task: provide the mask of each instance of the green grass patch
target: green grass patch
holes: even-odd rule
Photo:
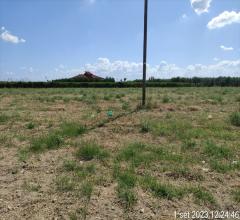
[[[94,142],[92,141],[88,142],[85,142],[80,145],[82,146],[79,146],[77,151],[76,154],[77,158],[88,161],[89,160],[96,159],[103,160],[110,156],[109,155],[107,151],[105,150],[100,146]]]
[[[125,171],[116,171],[116,170],[114,171],[118,173],[115,173],[116,179],[117,177],[118,184],[127,188],[131,188],[135,187],[137,182],[137,178],[135,174],[133,173],[134,172],[129,170]]]
[[[83,198],[84,197],[89,201],[91,197],[93,190],[93,185],[92,183],[88,181],[89,182],[86,182],[82,183],[81,187],[80,188],[80,194]]]
[[[62,136],[59,133],[55,132],[53,133],[49,133],[48,135],[44,135],[40,137],[32,139],[29,150],[32,152],[41,152],[45,150],[57,149],[58,148],[62,145],[64,141]]]
[[[129,102],[124,101],[122,105],[122,110],[125,110],[126,111],[130,109],[130,107]]]
[[[181,148],[182,151],[185,152],[189,150],[193,150],[197,148],[196,147],[197,145],[195,140],[189,139],[187,139],[183,141]]]
[[[208,141],[205,145],[204,150],[204,154],[208,155],[209,157],[222,158],[227,158],[225,159],[232,157],[233,155],[233,154],[232,150],[226,147],[221,146],[217,146],[215,143]]]
[[[240,112],[235,112],[233,113],[229,116],[229,117],[231,124],[235,126],[240,127]]]
[[[192,192],[194,196],[195,200],[195,203],[202,205],[216,205],[216,201],[213,195],[208,191],[200,187],[196,187],[191,189],[190,188],[190,192]]]
[[[231,171],[238,170],[240,169],[240,161],[235,161],[235,163],[227,161],[228,162],[224,161],[220,161],[212,160],[211,159],[210,164],[211,169],[212,169],[220,173],[226,173]]]
[[[1,113],[0,114],[0,124],[2,124],[8,121],[10,117],[8,115]]]
[[[96,170],[95,164],[78,165],[77,161],[71,160],[65,160],[63,164],[63,169],[68,172],[73,172],[76,177],[80,178],[80,180],[85,179],[89,176],[95,174]]]
[[[19,161],[26,161],[29,156],[29,150],[26,148],[22,148],[24,149],[20,149],[17,154],[19,159]]]
[[[162,103],[170,103],[172,100],[170,97],[165,95],[162,99]]]
[[[141,143],[132,143],[127,146],[122,148],[116,158],[119,161],[123,161],[130,162],[133,167],[137,167],[141,165],[149,166],[152,163],[158,161],[166,161],[179,162],[183,162],[184,158],[180,155],[171,153],[164,148],[150,145],[148,145]]]
[[[161,198],[169,199],[170,200],[176,198],[180,199],[181,198],[187,193],[187,190],[184,188],[177,187],[170,184],[162,183],[159,182],[154,178],[150,176],[145,176],[142,181],[142,184],[145,189],[150,191],[154,196]]]
[[[26,124],[26,128],[31,130],[32,129],[36,126],[35,125],[33,122],[30,122]]]
[[[120,200],[125,209],[128,210],[132,208],[137,201],[137,197],[134,191],[133,190],[126,187],[122,185],[118,185],[117,189],[117,193],[118,197]]]
[[[63,136],[71,137],[75,137],[80,135],[86,132],[86,127],[83,125],[73,122],[66,122],[61,125],[61,132]]]
[[[151,126],[152,128],[151,123],[149,120],[143,120],[142,122],[141,120],[140,127],[140,131],[143,133],[147,133],[151,131]]]
[[[237,189],[232,191],[233,200],[237,203],[240,203],[240,188]]]

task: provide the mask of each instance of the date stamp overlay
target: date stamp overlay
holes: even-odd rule
[[[175,211],[174,214],[175,219],[216,219],[233,220],[238,219],[240,220],[240,210],[232,211],[214,210],[210,211],[204,210],[200,210],[198,211]]]

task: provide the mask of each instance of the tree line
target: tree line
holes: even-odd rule
[[[59,88],[76,87],[89,88],[87,87],[94,88],[117,88],[138,87],[142,87],[142,80],[125,81],[115,82],[115,78],[110,78],[109,80],[95,81],[97,82],[89,81],[71,81],[57,80],[45,82],[25,82],[21,81],[13,82],[5,82],[7,81],[0,82],[0,88]],[[156,79],[152,77],[147,80],[147,87],[202,87],[206,87],[221,86],[219,87],[229,86],[240,87],[240,77],[222,77],[212,78],[208,77],[204,78],[197,77],[189,78],[177,77],[169,79]]]

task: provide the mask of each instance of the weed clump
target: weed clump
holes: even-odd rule
[[[207,142],[204,149],[204,153],[211,157],[220,158],[226,158],[226,159],[231,157],[233,154],[231,150],[232,149],[226,148],[228,147],[218,146],[212,142]]]
[[[190,189],[190,192],[192,192],[195,198],[195,203],[199,204],[210,205],[215,205],[216,203],[215,199],[211,193],[200,187],[198,187]]]
[[[50,133],[50,134],[39,137],[32,140],[30,147],[30,151],[35,152],[40,152],[48,149],[48,150],[52,149],[56,149],[60,147],[64,141],[63,140],[62,136],[55,132],[56,133]]]
[[[103,160],[109,156],[108,152],[103,149],[97,144],[94,142],[86,142],[80,145],[83,145],[81,146],[80,146],[76,153],[77,158],[88,161],[89,160],[91,160],[95,158],[101,160]]]
[[[162,103],[167,103],[171,102],[171,98],[167,96],[164,96],[162,99]]]
[[[181,198],[188,192],[183,188],[178,188],[172,185],[163,183],[159,183],[155,178],[149,176],[145,176],[142,182],[142,184],[146,189],[151,191],[156,197],[164,198],[170,200],[174,198]]]
[[[240,203],[240,189],[237,189],[232,192],[233,198],[235,202]]]
[[[84,133],[85,133],[86,129],[86,127],[80,124],[73,122],[66,122],[61,125],[61,131],[64,136],[71,137],[75,137]]]
[[[31,130],[32,129],[36,126],[35,125],[33,122],[29,122],[26,126],[26,128]]]
[[[0,124],[3,123],[7,122],[9,118],[9,116],[4,114],[0,113]]]
[[[233,113],[229,116],[231,124],[235,126],[240,127],[240,112],[235,112]]]
[[[141,129],[139,130],[143,133],[147,133],[150,132],[151,128],[151,124],[150,121],[145,121],[147,120],[143,121],[142,121],[140,125]]]
[[[137,197],[133,190],[127,188],[123,186],[118,186],[117,189],[117,193],[119,198],[122,202],[123,205],[125,209],[129,209],[133,207],[133,206],[137,201]]]

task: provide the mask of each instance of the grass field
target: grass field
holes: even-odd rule
[[[226,210],[237,211],[240,206],[240,88],[148,88],[148,102],[145,109],[140,108],[141,89],[0,89],[0,219],[143,219],[174,219],[174,211]]]

